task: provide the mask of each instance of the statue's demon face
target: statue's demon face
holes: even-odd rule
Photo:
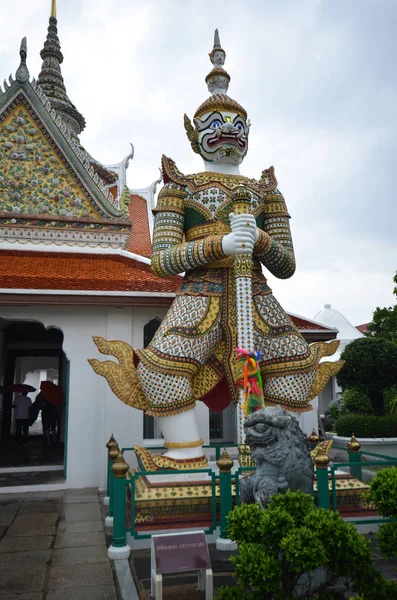
[[[197,134],[197,148],[199,153],[205,161],[212,162],[225,162],[235,164],[240,164],[247,153],[248,147],[248,137],[250,125],[242,116],[231,112],[216,111],[216,112],[207,113],[200,118],[193,119]]]

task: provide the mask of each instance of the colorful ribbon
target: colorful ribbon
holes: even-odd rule
[[[254,351],[248,351],[241,348],[236,348],[237,355],[236,360],[236,366],[235,375],[236,385],[244,390],[245,395],[244,410],[244,414],[248,415],[260,409],[265,407],[263,395],[263,387],[259,364],[261,357],[260,352]]]

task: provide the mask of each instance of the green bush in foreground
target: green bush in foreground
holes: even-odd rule
[[[336,421],[334,427],[337,435],[341,436],[350,437],[354,433],[357,438],[397,437],[397,414],[394,414],[381,417],[373,415],[344,415],[339,417]]]
[[[289,491],[274,497],[268,509],[263,512],[257,504],[237,506],[229,515],[228,536],[238,543],[239,553],[230,559],[235,563],[237,586],[220,588],[216,595],[216,600],[290,600],[297,598],[324,600],[335,600],[345,598],[343,594],[327,593],[325,589],[340,577],[345,577],[350,591],[359,592],[361,600],[397,600],[397,584],[387,581],[374,566],[368,542],[358,533],[353,524],[345,522],[338,514],[315,506],[310,495]],[[328,573],[328,579],[322,583],[320,589],[314,589],[312,579],[308,576],[319,567],[325,567],[324,573]]]
[[[370,500],[377,506],[378,512],[382,517],[397,519],[397,467],[390,467],[379,471],[371,482],[371,488],[368,496]],[[385,558],[397,557],[397,521],[393,521],[385,524],[380,527],[377,535],[380,549]]]

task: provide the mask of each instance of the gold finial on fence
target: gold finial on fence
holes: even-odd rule
[[[313,429],[311,434],[308,438],[309,441],[313,444],[317,444],[319,441],[319,436],[316,432],[314,428]]]
[[[361,447],[361,445],[358,441],[353,433],[350,441],[347,445],[349,451],[354,453],[359,451]]]
[[[117,444],[116,445],[110,448],[108,453],[109,459],[112,461],[110,462],[114,462],[121,453],[119,448]]]
[[[322,448],[321,448],[317,454],[313,459],[315,464],[316,468],[327,468],[330,461],[330,459],[328,455],[324,452]]]
[[[129,469],[129,465],[125,462],[123,455],[120,451],[116,459],[115,459],[111,468],[115,478],[121,478],[125,477]]]
[[[106,446],[109,451],[112,447],[117,446],[117,443],[112,433],[111,436],[109,440],[106,445]]]
[[[226,448],[225,447],[220,457],[217,461],[216,463],[221,473],[230,472],[231,468],[232,468],[234,463],[233,461],[228,454],[226,450]]]

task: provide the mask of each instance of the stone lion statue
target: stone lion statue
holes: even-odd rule
[[[264,408],[253,413],[246,418],[244,426],[246,437],[246,443],[250,448],[253,461],[257,468],[253,475],[242,478],[240,482],[240,497],[242,503],[251,503],[258,502],[264,510],[273,496],[288,489],[295,490],[299,489],[305,493],[311,493],[314,479],[314,468],[310,453],[309,445],[299,426],[298,421],[283,408],[279,406]]]

